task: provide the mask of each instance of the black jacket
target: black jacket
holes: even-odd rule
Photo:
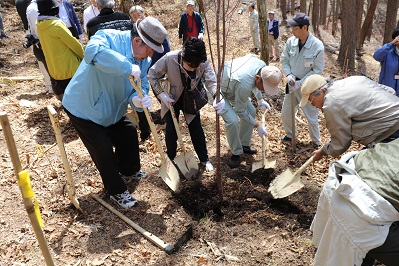
[[[133,26],[129,16],[127,14],[119,12],[115,12],[109,8],[105,8],[101,10],[99,15],[89,20],[87,24],[87,30],[89,39],[93,35],[100,29],[108,29],[127,30],[131,30]]]

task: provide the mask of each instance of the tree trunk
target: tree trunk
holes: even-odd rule
[[[294,16],[295,12],[295,0],[291,0],[290,3],[290,12],[291,16]]]
[[[319,33],[319,18],[320,4],[320,0],[313,0],[312,17],[312,23],[314,34],[317,36]]]
[[[396,26],[397,22],[397,20],[398,0],[388,0],[387,3],[386,19],[385,26],[383,43],[387,43],[391,41],[392,41],[392,33]]]
[[[366,16],[360,31],[359,38],[357,46],[358,48],[362,48],[367,35],[371,27],[373,21],[373,17],[378,3],[378,0],[371,0],[367,12]]]
[[[283,23],[285,23],[286,19],[287,21],[286,8],[287,4],[287,0],[280,0],[280,8],[282,15],[283,19]]]
[[[260,30],[261,50],[261,54],[260,59],[269,64],[268,59],[269,61],[268,46],[269,46],[268,39],[267,15],[267,10],[266,1],[262,0],[258,0],[257,2],[257,6],[259,15],[259,26]]]
[[[353,14],[356,14],[356,0],[342,0],[342,6],[341,27],[342,29],[341,36],[345,36],[341,40],[340,53],[339,51],[338,61],[343,68],[346,75],[347,75],[349,69],[355,69],[355,58],[356,38],[354,33],[353,28],[356,23],[356,16]]]
[[[354,30],[356,39],[356,43],[359,44],[360,34],[361,27],[362,23],[363,11],[364,0],[356,0],[356,21],[355,28]],[[356,46],[357,50],[360,51],[361,47],[358,45]]]
[[[300,0],[300,12],[305,13],[306,13],[306,0]]]
[[[334,11],[332,21],[332,35],[335,36],[338,28],[338,24],[340,8],[340,0],[334,0],[335,5],[334,6]]]
[[[320,27],[321,26],[325,26],[326,24],[326,13],[324,8],[325,4],[328,0],[318,0],[320,1],[319,4],[320,8],[319,13],[319,19],[318,19]]]

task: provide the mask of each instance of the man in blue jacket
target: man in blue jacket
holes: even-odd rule
[[[279,25],[278,27],[279,22],[277,18],[275,18],[275,12],[273,11],[269,11],[268,14],[267,24],[268,26],[268,34],[269,32],[268,38],[268,42],[269,56],[272,61],[273,57],[273,49],[271,48],[274,48],[276,57],[276,61],[280,59],[280,53],[278,41],[279,33]]]
[[[195,2],[192,0],[188,0],[186,3],[186,9],[187,11],[182,14],[180,18],[179,26],[178,30],[179,40],[179,44],[183,44],[185,40],[189,38],[190,37],[194,37],[202,40],[203,39],[204,29],[204,25],[203,20],[201,16],[198,12],[194,11],[195,6]]]
[[[110,195],[110,199],[118,203],[121,207],[126,208],[134,206],[137,202],[128,191],[123,179],[140,179],[146,177],[146,173],[140,170],[139,148],[136,128],[125,115],[128,105],[133,105],[137,108],[151,108],[151,102],[147,94],[149,90],[149,85],[147,77],[147,73],[154,50],[159,52],[163,51],[162,41],[166,38],[167,31],[158,20],[152,17],[148,17],[136,22],[137,30],[127,31],[121,31],[110,29],[100,30],[91,38],[86,47],[84,59],[66,89],[62,103],[67,114],[100,173],[106,192]],[[132,87],[128,78],[131,75],[142,80],[142,90],[146,95],[142,98],[138,97],[136,92]]]
[[[379,61],[381,64],[381,71],[379,77],[379,83],[385,85],[392,87],[396,91],[396,95],[399,96],[399,27],[393,31],[392,36],[393,41],[384,45],[380,48],[376,50],[373,56],[375,60]]]

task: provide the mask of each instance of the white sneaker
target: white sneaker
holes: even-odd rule
[[[213,171],[214,169],[213,165],[208,161],[204,162],[201,162],[202,165],[204,165],[207,172]]]
[[[127,176],[123,175],[122,174],[122,179],[127,182],[131,181],[132,179],[137,180],[145,179],[147,177],[146,172],[142,171],[139,171],[135,173],[135,174]]]
[[[137,202],[137,200],[132,197],[128,190],[126,190],[126,191],[120,194],[110,195],[110,199],[114,201],[120,205],[121,207],[126,209],[134,206]]]

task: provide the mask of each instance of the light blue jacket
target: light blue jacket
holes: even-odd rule
[[[282,69],[285,75],[293,74],[296,78],[300,79],[300,84],[302,84],[307,77],[313,74],[321,74],[324,70],[324,47],[323,43],[309,32],[309,36],[300,52],[299,49],[299,39],[293,36],[288,39],[286,43],[281,57],[281,61]]]
[[[376,50],[373,56],[375,60],[379,61],[381,64],[381,71],[379,77],[379,83],[385,85],[392,87],[396,91],[396,95],[399,96],[399,80],[393,78],[399,71],[399,57],[395,50],[395,46],[391,43],[387,43],[380,48]]]
[[[262,98],[262,93],[255,87],[255,78],[259,70],[267,65],[262,60],[258,59],[256,55],[252,54],[247,55],[225,63],[221,80],[221,91],[226,100],[228,100],[231,105],[234,106],[234,110],[239,117],[244,120],[253,125],[257,125],[257,121],[251,115],[246,107],[252,92],[258,100]]]
[[[120,120],[127,110],[128,104],[132,102],[132,97],[138,94],[131,85],[128,78],[132,70],[132,64],[138,65],[141,70],[142,89],[144,94],[148,94],[149,88],[147,73],[151,60],[149,57],[143,60],[136,60],[133,58],[131,42],[131,31],[108,30],[100,30],[91,38],[86,47],[84,58],[72,79],[66,89],[64,94],[62,104],[70,113],[77,117],[88,120],[103,126],[110,126]]]

